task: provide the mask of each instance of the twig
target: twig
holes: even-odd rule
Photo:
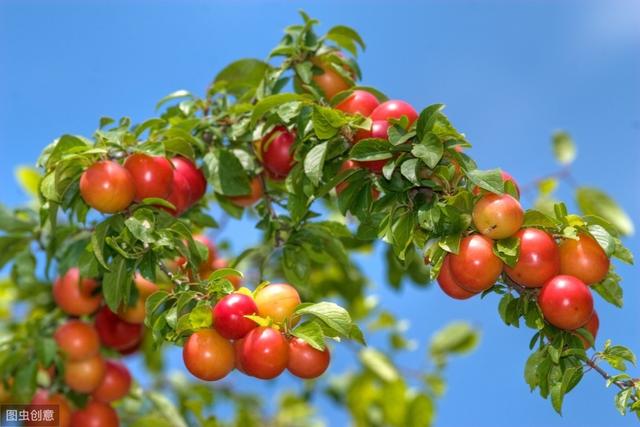
[[[183,284],[183,282],[175,276],[175,274],[169,270],[167,266],[162,261],[158,261],[158,265],[160,269],[174,284],[179,285]]]
[[[593,359],[587,359],[585,363],[594,371],[601,375],[605,380],[608,380],[612,377],[606,371],[596,364]],[[612,383],[617,386],[621,390],[625,390],[634,386],[637,379],[629,381],[613,381]],[[630,399],[634,402],[638,402],[638,397],[635,395],[631,395]]]

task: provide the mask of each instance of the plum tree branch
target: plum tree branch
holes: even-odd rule
[[[605,380],[610,380],[612,376],[603,369],[592,359],[587,359],[585,363],[594,371],[601,375]],[[625,390],[634,386],[638,379],[627,381],[613,381],[612,383],[616,386],[621,390]],[[638,402],[638,397],[632,394],[630,398],[633,402]]]
[[[160,269],[175,285],[179,285],[183,284],[183,282],[175,276],[175,274],[169,270],[169,269],[165,264],[165,263],[161,261],[157,263]]]

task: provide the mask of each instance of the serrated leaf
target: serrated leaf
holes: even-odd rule
[[[466,172],[467,176],[471,182],[482,189],[498,194],[504,194],[504,181],[502,180],[501,169],[483,170],[474,169]]]
[[[423,161],[428,167],[432,169],[436,167],[443,155],[444,151],[444,145],[434,134],[429,132],[424,135],[418,144],[414,145],[411,152],[412,154]]]
[[[293,102],[301,102],[309,99],[308,95],[304,95],[292,93],[280,93],[263,98],[255,105],[251,116],[250,127],[255,127],[256,123],[268,112],[283,104]]]
[[[393,145],[388,140],[370,138],[359,141],[358,143],[354,145],[350,152],[350,158],[359,161],[365,161],[382,160],[391,158]]]
[[[591,289],[597,293],[606,301],[618,307],[622,307],[623,303],[623,291],[620,285],[621,278],[616,274],[614,272],[610,271],[603,281],[597,284],[591,285]]]
[[[321,325],[316,318],[301,324],[291,331],[292,335],[302,339],[314,348],[319,350],[323,350],[326,346],[325,341],[323,330]]]
[[[304,172],[311,182],[316,186],[319,184],[322,177],[324,163],[328,146],[328,142],[323,142],[313,147],[306,155],[304,161]]]
[[[350,334],[352,322],[350,315],[345,309],[332,302],[319,302],[321,303],[309,304],[303,304],[296,309],[295,314],[300,315],[310,315],[315,317],[322,321],[327,326],[337,333],[339,336],[348,338]]]
[[[505,264],[511,267],[515,266],[517,262],[519,257],[520,243],[520,239],[516,237],[509,237],[509,238],[497,240],[494,246],[494,254],[500,258]]]

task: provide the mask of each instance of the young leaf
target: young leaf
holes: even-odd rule
[[[466,174],[470,181],[482,189],[498,194],[504,194],[504,182],[502,178],[500,169],[495,169],[483,171],[483,170],[474,169],[466,172]]]

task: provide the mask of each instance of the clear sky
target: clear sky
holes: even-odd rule
[[[608,189],[640,226],[639,178],[640,173],[640,2],[636,1],[327,1],[317,2],[267,1],[55,1],[1,0],[0,7],[0,202],[13,206],[26,200],[12,180],[14,166],[32,163],[43,146],[62,133],[91,134],[100,116],[131,116],[136,122],[153,115],[154,101],[180,87],[201,93],[217,70],[240,56],[263,58],[280,37],[283,26],[298,21],[297,9],[302,8],[322,21],[324,29],[339,23],[358,28],[369,47],[361,59],[365,84],[379,87],[391,97],[404,99],[419,107],[443,101],[453,122],[467,134],[474,147],[470,152],[484,168],[500,167],[510,171],[522,185],[555,169],[548,137],[558,127],[571,131],[580,147],[574,171],[578,182]],[[503,326],[496,312],[496,298],[455,303],[434,288],[418,289],[410,286],[398,293],[386,290],[378,253],[361,260],[383,303],[411,323],[410,336],[423,344],[418,350],[403,357],[404,364],[418,366],[424,359],[424,344],[433,331],[454,319],[468,319],[483,331],[482,345],[473,356],[454,360],[447,372],[449,390],[439,405],[437,425],[444,427],[571,426],[591,427],[637,425],[634,417],[620,418],[613,408],[613,390],[605,390],[602,378],[589,373],[581,385],[566,398],[563,418],[555,414],[548,402],[530,393],[522,375],[530,332]],[[626,307],[620,311],[596,300],[601,320],[600,343],[605,336],[640,351],[638,268],[623,267]],[[244,224],[234,222],[221,237],[232,238],[233,248],[238,251],[256,239]],[[332,425],[344,425],[344,417],[323,400],[322,411],[333,420]],[[339,350],[334,368],[337,372],[353,363]],[[626,241],[638,256],[640,241],[636,235]],[[253,387],[254,382],[234,377],[241,387]],[[284,378],[283,385],[296,388],[297,382]],[[180,366],[179,353],[174,352],[176,368]]]

